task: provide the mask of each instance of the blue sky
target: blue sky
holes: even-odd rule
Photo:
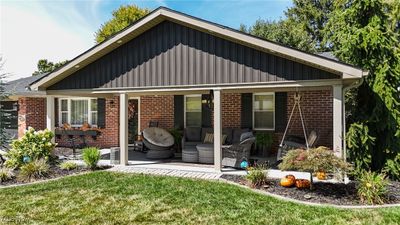
[[[291,5],[291,0],[177,0],[173,1],[163,0],[152,1],[148,0],[137,1],[83,0],[77,0],[63,1],[59,0],[35,1],[0,0],[0,53],[5,62],[3,72],[10,73],[10,79],[29,76],[36,68],[37,61],[42,58],[46,58],[52,61],[59,61],[72,58],[94,45],[94,32],[106,21],[111,18],[111,12],[121,5],[132,4],[151,9],[163,6],[214,22],[237,29],[240,24],[251,25],[258,19],[268,19],[273,20],[284,17],[284,10]]]

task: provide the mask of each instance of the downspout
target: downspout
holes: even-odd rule
[[[345,111],[346,113],[345,104],[345,93],[351,89],[354,88],[356,88],[362,85],[364,81],[364,77],[362,77],[360,81],[361,82],[355,82],[355,83],[343,88],[342,93],[343,98],[342,105],[342,122],[343,144],[343,159],[347,161],[347,156],[346,139],[346,122]],[[349,181],[347,175],[345,175],[345,183],[347,184]]]

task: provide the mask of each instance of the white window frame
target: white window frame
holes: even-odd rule
[[[71,98],[59,98],[58,101],[58,114],[59,126],[61,127],[63,126],[62,121],[62,112],[66,112],[61,110],[62,105],[61,104],[62,100],[67,100],[67,123],[70,124],[71,127],[80,127],[84,124],[76,125],[72,125],[71,122],[71,100],[87,100],[88,102],[88,119],[87,123],[88,123],[93,127],[97,127],[97,124],[91,124],[92,118],[92,112],[97,112],[97,118],[98,116],[98,110],[96,111],[92,111],[91,108],[91,100],[96,100],[97,102],[97,98],[81,97],[75,97]]]
[[[273,131],[275,130],[276,120],[275,122],[276,114],[275,97],[275,92],[264,92],[262,93],[253,93],[252,98],[252,120],[253,130],[260,130]],[[259,110],[257,111],[264,112],[273,112],[273,127],[271,128],[256,128],[255,125],[255,113],[256,111],[254,106],[255,100],[255,96],[257,96],[258,95],[272,95],[273,107],[273,109],[271,110]]]
[[[186,105],[187,97],[200,97],[200,101],[202,105],[202,95],[200,94],[191,94],[189,95],[184,95],[184,128],[186,128]],[[202,113],[202,109],[200,107],[200,113]]]

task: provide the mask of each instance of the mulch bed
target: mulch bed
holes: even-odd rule
[[[297,189],[296,187],[288,188],[280,186],[278,179],[269,179],[266,185],[256,188],[258,189],[267,192],[286,197],[298,200],[316,203],[321,203],[339,205],[362,205],[358,198],[357,193],[356,186],[356,182],[353,181],[348,184],[336,183],[337,184],[330,183],[314,182],[314,190],[306,189]],[[393,204],[400,203],[400,182],[392,181],[388,184],[388,188],[387,204]],[[230,181],[241,184],[242,185],[246,185],[246,181],[243,176],[233,175],[224,175],[220,178]]]
[[[41,181],[45,180],[52,179],[69,175],[81,173],[88,171],[90,170],[84,167],[79,167],[73,170],[63,170],[58,167],[58,165],[52,165],[51,164],[50,169],[48,176],[42,178],[34,181],[33,182]],[[25,182],[18,180],[15,176],[13,179],[2,182],[0,182],[0,187],[5,186],[21,184],[33,183],[31,182]],[[101,166],[103,167],[99,167],[95,170],[102,170],[110,168],[110,166]],[[18,171],[14,171],[15,175],[19,172]]]

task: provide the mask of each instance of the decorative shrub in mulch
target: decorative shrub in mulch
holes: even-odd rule
[[[286,197],[298,200],[319,203],[339,205],[363,205],[361,204],[357,195],[356,182],[351,182],[348,184],[336,183],[338,184],[328,183],[324,183],[314,182],[314,190],[306,189],[297,189],[296,187],[288,188],[280,186],[280,180],[276,179],[268,179],[266,184],[256,188],[258,189],[267,192]],[[388,195],[385,203],[390,204],[396,204],[400,203],[400,182],[391,181],[388,186]],[[243,176],[233,175],[224,175],[220,178],[243,185],[247,185],[247,182]]]
[[[88,171],[92,171],[91,170],[85,167],[77,167],[76,169],[70,170],[63,170],[59,168],[59,165],[50,165],[50,169],[48,175],[40,179],[33,181],[34,182],[52,179],[69,175],[76,174]],[[32,182],[25,182],[20,180],[15,177],[14,176],[11,180],[7,180],[2,182],[0,182],[0,187],[5,186],[30,183]],[[95,169],[96,170],[102,170],[110,168],[110,166],[100,166]],[[16,174],[14,175],[17,175],[19,171],[17,170],[13,172]]]

